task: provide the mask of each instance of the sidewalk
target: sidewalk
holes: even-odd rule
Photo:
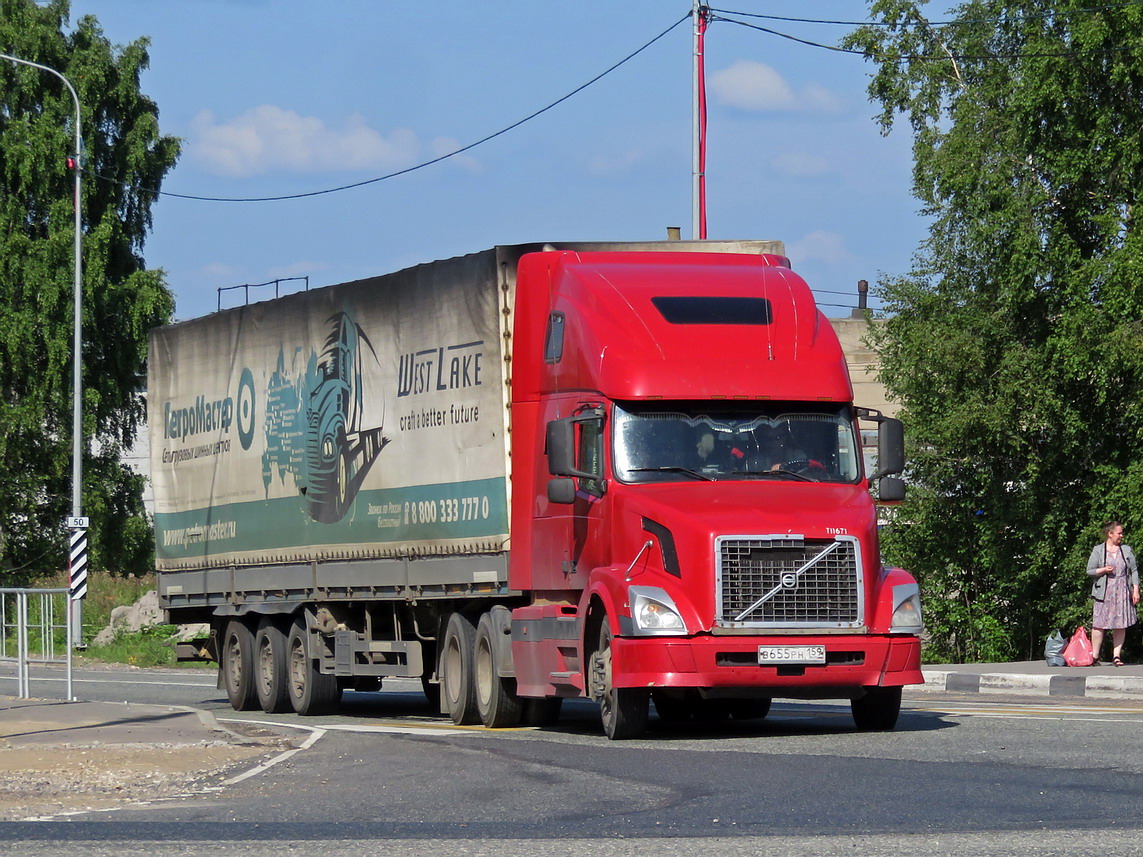
[[[926,691],[941,692],[989,693],[1015,695],[1080,697],[1106,699],[1137,699],[1143,701],[1143,664],[1130,664],[1117,668],[1108,662],[1096,667],[1049,667],[1043,659],[1037,661],[997,664],[927,665],[921,668],[926,680],[924,685],[907,687],[908,692]]]
[[[219,725],[211,713],[183,707],[118,703],[15,698],[0,695],[0,821],[23,820],[94,811],[207,790],[240,767],[249,767],[292,746],[292,739],[260,728],[243,728],[244,735]]]
[[[31,699],[0,696],[0,749],[37,746],[112,744],[175,745],[195,745],[225,743],[249,743],[249,739],[237,735],[220,725],[211,713],[191,708],[120,703]]]

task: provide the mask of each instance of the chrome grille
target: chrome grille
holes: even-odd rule
[[[716,624],[725,627],[852,627],[863,624],[863,593],[859,553],[856,538],[840,537],[835,540],[809,540],[784,536],[724,537],[717,540],[718,591]]]

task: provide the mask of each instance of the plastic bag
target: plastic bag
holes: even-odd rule
[[[1049,667],[1061,667],[1066,666],[1066,662],[1063,656],[1063,652],[1067,642],[1059,631],[1055,630],[1047,638],[1044,651],[1046,663]]]
[[[1068,666],[1079,667],[1093,666],[1094,660],[1093,649],[1084,626],[1079,626],[1063,651],[1064,659]]]

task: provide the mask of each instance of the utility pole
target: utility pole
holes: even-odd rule
[[[692,16],[694,40],[693,63],[692,142],[692,239],[706,240],[705,164],[706,156],[706,111],[704,47],[705,34],[709,19],[709,7],[699,0],[693,0]]]
[[[0,59],[35,68],[53,75],[63,82],[73,99],[75,110],[74,135],[74,156],[68,159],[74,170],[74,276],[73,299],[73,338],[72,513],[65,523],[69,530],[70,616],[73,640],[82,645],[82,605],[87,589],[87,539],[88,519],[82,516],[82,357],[82,163],[81,106],[77,92],[69,80],[57,70],[35,62],[0,53]]]

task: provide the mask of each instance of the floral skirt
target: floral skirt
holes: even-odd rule
[[[1118,572],[1113,575],[1108,575],[1104,600],[1094,602],[1093,611],[1093,628],[1105,630],[1127,628],[1137,623],[1138,619],[1135,605],[1131,601],[1131,593],[1126,573]]]

